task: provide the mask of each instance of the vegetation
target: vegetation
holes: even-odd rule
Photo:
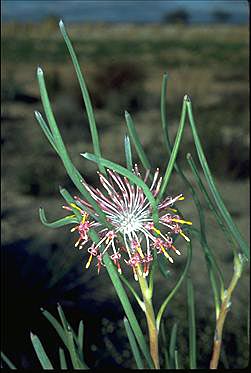
[[[42,137],[39,128],[35,126],[31,110],[40,108],[34,65],[43,61],[43,66],[49,73],[47,84],[57,119],[75,165],[86,175],[89,181],[96,183],[95,167],[84,162],[79,155],[83,151],[92,151],[91,139],[79,89],[63,43],[58,39],[59,33],[45,23],[40,25],[25,25],[11,24],[3,26],[4,58],[2,63],[3,103],[2,143],[5,161],[3,203],[4,251],[10,298],[6,298],[5,313],[7,322],[3,350],[17,366],[27,367],[36,365],[36,359],[30,360],[33,353],[26,332],[30,329],[47,340],[39,312],[41,305],[54,310],[53,303],[61,300],[71,323],[83,319],[86,330],[88,364],[114,366],[121,364],[121,356],[127,356],[128,367],[132,365],[128,355],[129,346],[121,327],[115,325],[114,320],[121,320],[124,314],[116,309],[116,315],[111,314],[115,295],[106,275],[102,274],[102,283],[91,270],[83,272],[68,233],[45,231],[36,217],[39,205],[50,207],[56,214],[61,213],[58,204],[58,183],[75,193],[72,184],[65,179],[65,171]],[[130,110],[145,149],[154,166],[163,167],[163,143],[160,134],[160,85],[163,72],[168,71],[167,106],[170,133],[172,140],[176,131],[184,91],[192,97],[200,134],[210,167],[218,176],[218,182],[232,214],[245,238],[248,237],[247,171],[248,159],[248,92],[247,79],[248,33],[244,27],[218,26],[214,28],[170,26],[114,26],[102,25],[72,25],[69,29],[86,75],[101,136],[101,145],[106,158],[119,162],[124,159],[122,139],[125,133],[123,114],[125,109]],[[243,337],[247,328],[247,311],[248,273],[244,272],[231,318],[226,321],[224,347],[228,360],[222,355],[221,366],[234,368],[246,366],[248,357],[247,341]],[[213,325],[213,306],[205,289],[209,288],[203,254],[195,247],[196,254],[191,270],[197,273],[195,284],[195,299],[200,299],[201,307],[196,315],[201,339],[198,365],[203,368],[211,353],[212,329],[207,324]],[[187,353],[187,334],[183,303],[186,298],[186,289],[181,289],[165,323],[169,330],[177,319],[182,320],[178,329],[174,329],[173,336],[177,331],[182,355]],[[217,238],[215,250],[222,263],[222,269],[230,280],[232,263],[230,259],[228,245],[223,245],[223,235],[215,231],[215,226],[206,210],[208,237]],[[184,264],[183,258],[167,273],[170,289],[177,281],[177,275]],[[193,153],[192,138],[187,132],[179,158],[183,163],[188,150]],[[159,276],[160,297],[155,302],[159,306],[161,296],[166,292],[166,278]],[[183,186],[174,174],[169,190],[176,190]],[[188,197],[185,208],[194,223],[198,218],[192,214],[191,203]],[[16,304],[22,304],[22,316],[22,321],[16,319]],[[127,81],[127,89],[122,101],[118,86],[124,87],[123,78]],[[57,336],[51,335],[49,344],[53,346]],[[104,331],[100,340],[96,337],[102,327]],[[106,310],[109,321],[99,309]],[[114,60],[117,73],[112,75],[114,64]],[[114,75],[119,78],[119,82],[114,83]],[[192,171],[187,171],[189,178]],[[120,346],[117,341],[124,341]]]

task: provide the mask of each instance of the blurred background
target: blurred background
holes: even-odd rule
[[[58,27],[58,19],[63,19],[76,50],[92,99],[104,157],[124,164],[123,141],[126,130],[124,115],[125,109],[131,113],[145,149],[154,166],[164,170],[168,158],[162,140],[160,114],[160,92],[163,73],[168,72],[167,108],[171,138],[175,137],[184,95],[188,94],[192,99],[197,126],[208,161],[226,205],[245,239],[249,240],[249,150],[248,29],[249,9],[247,1],[10,1],[3,0],[2,5],[1,115],[2,175],[2,208],[1,212],[2,226],[1,272],[2,276],[2,350],[18,367],[27,368],[39,366],[29,338],[30,331],[39,335],[49,356],[58,362],[56,345],[61,344],[54,331],[41,314],[40,306],[56,315],[56,303],[60,303],[74,328],[82,318],[85,326],[85,351],[87,364],[93,367],[134,367],[123,325],[123,311],[104,268],[98,277],[95,266],[84,271],[86,255],[74,248],[75,234],[69,232],[68,226],[57,230],[46,228],[39,222],[38,207],[45,207],[49,221],[65,216],[62,206],[63,202],[58,190],[59,185],[65,186],[74,196],[76,192],[60,161],[50,147],[34,118],[34,110],[42,111],[36,75],[38,64],[43,68],[54,112],[67,147],[75,164],[90,183],[97,184],[96,167],[80,156],[81,152],[92,151],[91,139],[81,94],[71,61]],[[247,267],[233,297],[232,308],[225,323],[223,352],[220,367],[241,368],[247,366],[248,358],[247,326],[249,297],[249,271]],[[214,329],[214,311],[211,291],[204,259],[200,246],[195,243],[191,273],[195,287],[196,313],[198,341],[198,367],[205,368],[209,367]],[[186,303],[186,289],[183,285],[166,313],[167,338],[174,321],[179,321],[178,346],[183,366],[187,366],[188,334]],[[207,214],[208,239],[224,272],[227,285],[232,273],[232,252],[211,215]],[[158,284],[155,302],[157,308],[176,282],[185,264],[186,258],[185,245],[180,239],[176,244],[183,253],[170,268],[170,277],[168,281],[158,273],[156,280]],[[197,215],[188,193],[174,173],[169,192],[174,194],[185,193],[186,199],[180,207],[187,218],[197,224]],[[184,158],[187,152],[195,153],[191,133],[187,125],[179,157],[188,177],[192,180]],[[144,328],[144,316],[137,309]]]

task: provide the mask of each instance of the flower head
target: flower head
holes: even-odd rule
[[[120,273],[122,273],[121,262],[125,254],[124,262],[132,268],[136,281],[139,275],[148,276],[150,264],[153,260],[153,253],[162,254],[173,264],[173,259],[170,254],[173,252],[180,255],[180,253],[173,244],[173,235],[181,235],[185,240],[190,241],[180,227],[184,224],[192,224],[191,222],[181,219],[176,210],[172,208],[174,203],[184,199],[182,193],[173,198],[168,196],[161,201],[157,206],[159,214],[159,223],[168,228],[168,232],[164,234],[158,229],[154,225],[150,203],[141,188],[130,183],[126,177],[122,177],[116,172],[108,169],[107,171],[109,176],[107,178],[98,172],[101,184],[105,190],[103,194],[97,187],[96,189],[89,185],[84,180],[82,183],[104,213],[110,228],[108,228],[98,221],[98,215],[89,203],[83,200],[80,197],[74,196],[76,203],[70,206],[62,206],[66,209],[72,211],[77,208],[80,212],[82,216],[82,220],[78,225],[71,229],[72,232],[77,231],[79,236],[75,244],[80,250],[89,243],[91,246],[86,250],[90,254],[85,267],[88,268],[93,258],[97,259],[98,273],[103,264],[102,259],[105,253],[107,252]],[[159,192],[162,179],[159,175],[159,169],[157,169],[154,175],[150,188],[152,195],[156,198]],[[100,240],[98,243],[94,243],[88,235],[89,229],[93,227],[97,229]],[[142,178],[137,166],[132,170],[138,177]],[[143,181],[146,182],[149,176],[149,172],[147,172]],[[87,212],[88,210],[94,219],[90,221],[90,216]],[[104,247],[102,251],[100,247]]]

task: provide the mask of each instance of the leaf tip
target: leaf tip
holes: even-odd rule
[[[41,67],[39,65],[37,68],[37,75],[39,76],[43,76],[43,71]]]
[[[184,97],[184,101],[189,102],[191,102],[190,97],[186,94]]]

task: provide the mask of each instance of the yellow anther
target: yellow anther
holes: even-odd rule
[[[181,255],[180,251],[176,249],[176,247],[172,245],[171,246],[176,253],[177,255]]]
[[[137,281],[138,281],[138,277],[135,269],[133,266],[134,279]]]
[[[73,215],[66,216],[66,218],[74,218],[75,216],[75,214]]]
[[[160,246],[164,254],[168,260],[172,263],[173,263],[173,259],[171,257],[166,251],[162,245]]]
[[[151,228],[158,234],[161,234],[161,231],[155,228],[155,227]]]
[[[86,265],[86,269],[88,269],[90,265],[92,259],[92,255],[91,254]]]
[[[73,227],[70,231],[71,232],[73,232],[78,229],[78,226]]]
[[[144,256],[140,246],[137,246],[136,248],[142,259],[143,257],[144,259]]]
[[[171,210],[171,211],[176,213],[177,211],[177,210],[169,207],[168,209]]]
[[[193,225],[192,224],[192,222],[183,220],[182,219],[178,219],[172,218],[172,221],[177,222],[183,224]]]
[[[86,222],[85,221],[88,215],[85,213],[82,218],[81,224],[82,222],[82,224]]]
[[[178,233],[185,238],[184,239],[188,242],[190,242],[190,239],[181,231]]]
[[[80,208],[74,203],[70,203],[70,206],[82,212],[81,208]]]
[[[75,244],[75,246],[76,248],[79,244],[81,240],[81,238],[79,238]]]
[[[139,264],[136,265],[137,269],[139,275],[142,276],[142,272],[140,268]]]
[[[178,201],[184,200],[185,198],[186,197],[182,196],[178,198]]]

